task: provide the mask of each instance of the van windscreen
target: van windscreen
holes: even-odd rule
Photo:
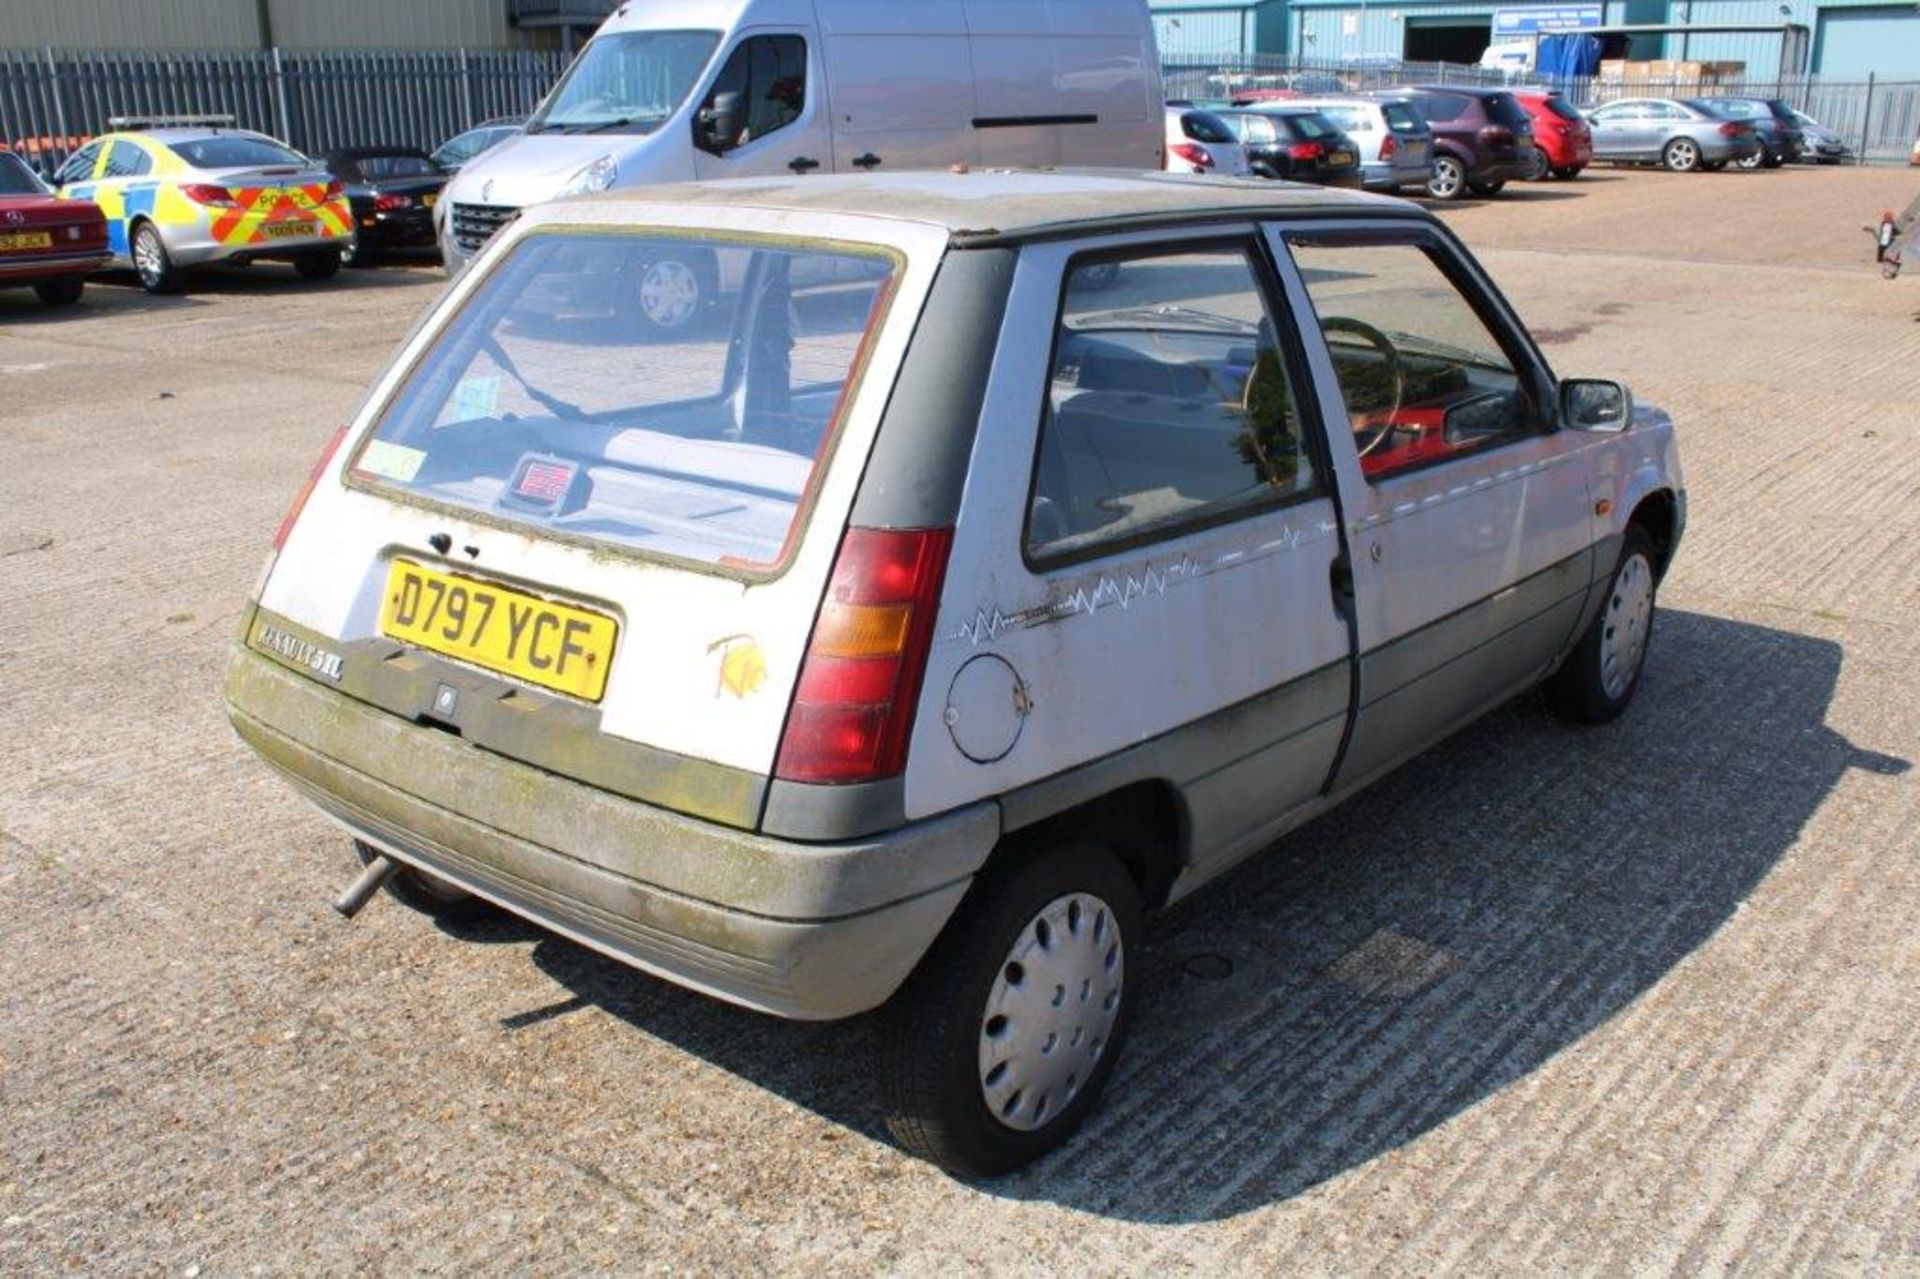
[[[898,264],[881,249],[802,247],[774,241],[720,244],[658,235],[545,232],[527,236],[482,282],[420,360],[351,464],[351,480],[497,522],[754,576],[781,569],[822,477],[869,334],[882,323]]]
[[[593,38],[526,124],[525,133],[565,132],[649,133],[667,120],[687,97],[719,42],[719,32],[642,30],[609,33]]]

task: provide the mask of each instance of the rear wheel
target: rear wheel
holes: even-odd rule
[[[1553,168],[1553,175],[1557,178],[1563,180],[1572,180],[1577,178],[1583,170],[1584,166],[1577,165]]]
[[[1630,702],[1638,684],[1653,625],[1657,585],[1656,552],[1651,538],[1638,524],[1628,525],[1622,550],[1600,610],[1560,669],[1545,683],[1544,690],[1550,706],[1563,717],[1580,723],[1603,724],[1619,716]]]
[[[1779,152],[1769,151],[1763,151],[1760,163],[1762,168],[1775,169],[1782,167],[1785,163],[1785,156]]]
[[[409,908],[443,923],[454,924],[470,924],[498,914],[498,908],[486,900],[473,895],[441,878],[410,867],[403,867],[388,880],[385,888],[389,895]],[[356,838],[352,844],[362,865],[369,864],[380,852]]]
[[[1724,170],[1729,163],[1726,159],[1711,161],[1702,160],[1699,166],[1702,171],[1716,172]]]
[[[1466,168],[1460,160],[1450,155],[1442,155],[1435,158],[1431,175],[1427,184],[1427,194],[1436,200],[1449,201],[1459,198],[1466,186]]]
[[[85,282],[83,278],[76,277],[41,283],[34,285],[34,291],[42,303],[50,307],[63,307],[70,306],[78,302],[83,294]]]
[[[338,275],[342,265],[342,253],[338,250],[330,250],[325,252],[306,254],[294,260],[295,269],[304,280],[326,280]]]
[[[173,261],[157,228],[153,223],[142,221],[134,229],[131,242],[131,256],[142,287],[151,294],[160,295],[179,293],[184,286],[184,274]]]
[[[1486,197],[1497,196],[1503,189],[1506,184],[1505,180],[1491,182],[1477,181],[1469,182],[1469,189],[1475,194]]]
[[[342,254],[342,262],[348,269],[368,269],[378,266],[380,261],[380,251],[356,234],[349,242]]]
[[[1531,152],[1526,171],[1521,176],[1524,181],[1541,181],[1552,175],[1557,175],[1559,171],[1553,169],[1544,152],[1536,148]]]
[[[1091,1112],[1122,1048],[1135,1004],[1143,924],[1140,897],[1131,877],[1108,850],[1092,844],[1066,844],[982,876],[913,975],[887,1007],[879,1078],[890,1131],[907,1150],[961,1176],[992,1176],[1021,1167],[1062,1143]]]
[[[1698,143],[1689,137],[1675,137],[1668,141],[1662,151],[1662,163],[1668,170],[1678,173],[1693,171],[1699,167],[1702,157]]]
[[[1761,149],[1753,153],[1740,157],[1736,162],[1739,168],[1750,171],[1759,169],[1766,164],[1767,155],[1763,146]]]

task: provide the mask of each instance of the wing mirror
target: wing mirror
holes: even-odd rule
[[[1569,379],[1560,382],[1559,393],[1561,420],[1570,429],[1593,431],[1622,431],[1630,424],[1633,410],[1631,394],[1625,384],[1605,379]]]
[[[714,154],[720,154],[737,147],[744,127],[744,96],[739,91],[717,91],[699,114],[698,121],[702,148]]]

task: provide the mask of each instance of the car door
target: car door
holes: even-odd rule
[[[1614,159],[1640,158],[1646,149],[1646,140],[1636,135],[1645,131],[1647,124],[1645,103],[1621,102],[1600,108],[1589,116],[1595,157]]]
[[[1157,233],[1116,242],[1041,243],[1022,248],[979,424],[925,687],[946,691],[944,713],[919,716],[906,791],[909,813],[930,813],[1033,785],[1108,790],[1138,780],[1170,781],[1185,797],[1194,875],[1202,877],[1256,847],[1285,815],[1321,793],[1345,729],[1351,690],[1349,631],[1329,588],[1342,537],[1299,338],[1274,291],[1274,269],[1262,240],[1250,228],[1229,234]]]
[[[1290,260],[1296,309],[1315,317],[1321,342],[1308,342],[1327,418],[1352,427],[1330,438],[1352,558],[1349,568],[1358,667],[1355,721],[1334,787],[1361,783],[1544,675],[1569,642],[1592,579],[1594,530],[1580,436],[1557,429],[1552,376],[1498,294],[1447,233],[1434,225],[1385,221],[1371,226],[1327,223],[1286,227],[1279,237]]]
[[[760,31],[745,34],[726,57],[693,118],[695,174],[702,181],[734,177],[805,174],[832,171],[833,159],[826,105],[819,90],[821,79],[810,39],[800,31]]]

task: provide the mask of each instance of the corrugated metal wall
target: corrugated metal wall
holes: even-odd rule
[[[1319,61],[1367,55],[1401,55],[1404,48],[1406,19],[1457,17],[1490,18],[1494,3],[1467,3],[1400,5],[1384,3],[1361,6],[1315,7],[1295,6],[1292,15],[1293,38],[1289,49],[1298,56]]]
[[[257,0],[0,0],[0,48],[133,49],[234,49],[262,47]],[[284,49],[356,48],[417,49],[544,47],[554,44],[553,32],[518,32],[508,26],[506,0],[270,0],[273,43]]]
[[[1206,55],[1249,53],[1256,52],[1251,46],[1246,28],[1248,11],[1238,8],[1222,9],[1190,9],[1168,12],[1156,12],[1153,16],[1157,42],[1163,55],[1195,54]]]

